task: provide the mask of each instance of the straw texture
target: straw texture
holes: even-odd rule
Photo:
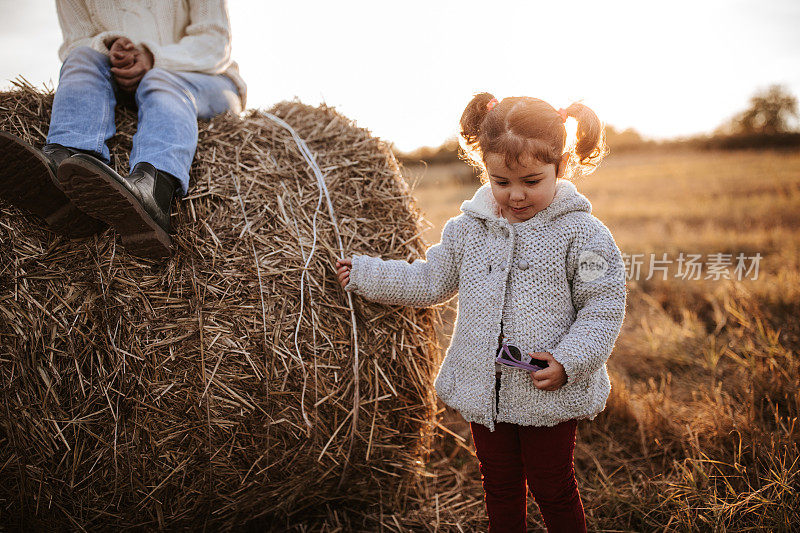
[[[439,360],[434,331],[436,312],[356,302],[360,350],[359,371],[354,376],[352,336],[346,295],[336,282],[333,264],[339,248],[325,205],[317,215],[318,241],[305,278],[305,306],[300,317],[300,276],[313,242],[313,218],[320,202],[316,181],[289,134],[256,111],[241,117],[224,116],[202,124],[189,195],[177,205],[175,255],[163,265],[134,257],[118,246],[112,229],[83,241],[70,241],[49,231],[38,219],[0,201],[0,500],[1,521],[13,529],[177,528],[227,530],[254,519],[269,527],[339,510],[365,516],[403,507],[435,426],[435,403],[430,384]],[[366,253],[409,260],[424,255],[420,216],[388,147],[331,109],[284,101],[269,111],[289,123],[307,143],[326,177],[347,254]],[[0,94],[0,128],[41,147],[46,134],[52,96],[19,81],[15,90]],[[117,135],[110,142],[114,167],[126,172],[136,114],[119,110]],[[298,355],[293,339],[298,322]],[[358,414],[355,432],[351,428],[353,413]]]

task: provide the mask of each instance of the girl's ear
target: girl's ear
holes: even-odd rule
[[[557,168],[557,172],[556,179],[561,179],[563,176],[566,168],[568,164],[570,157],[570,152],[565,152],[562,156]]]

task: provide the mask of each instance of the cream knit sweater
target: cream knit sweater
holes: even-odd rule
[[[246,102],[246,85],[239,74],[237,64],[231,60],[231,35],[226,3],[222,0],[56,0],[56,6],[64,40],[59,50],[59,58],[64,61],[71,51],[77,47],[86,46],[108,55],[110,45],[117,37],[128,37],[134,44],[144,46],[153,54],[155,67],[173,71],[188,71],[215,75],[224,74],[234,82],[238,89],[243,109]]]
[[[604,408],[611,386],[605,365],[621,328],[625,311],[625,273],[621,255],[608,229],[591,214],[591,203],[569,181],[559,180],[556,195],[551,205],[523,223],[512,224],[500,216],[488,184],[480,188],[471,201],[463,202],[462,214],[448,221],[443,231],[442,242],[429,249],[425,260],[410,262],[355,255],[347,289],[375,302],[424,307],[447,301],[459,292],[459,310],[451,343],[435,381],[436,391],[445,403],[458,410],[467,421],[480,423],[492,429],[497,421],[530,426],[551,426],[573,418],[593,418]],[[498,405],[495,405],[495,358],[506,297],[514,319],[514,342],[523,352],[548,351],[564,366],[569,381],[557,391],[537,390],[527,371],[503,367]]]

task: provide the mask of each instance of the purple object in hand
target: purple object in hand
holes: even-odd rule
[[[499,347],[496,362],[504,365],[536,372],[543,369],[548,366],[548,362],[545,360],[531,358],[531,364],[523,362],[521,351],[515,346],[504,343]]]

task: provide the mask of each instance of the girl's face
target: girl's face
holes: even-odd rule
[[[558,173],[554,164],[544,163],[535,159],[523,158],[520,164],[510,168],[506,166],[504,155],[489,153],[484,156],[484,162],[494,198],[500,208],[502,216],[512,223],[523,222],[529,219],[539,212],[548,207],[554,198],[556,190],[556,180],[562,176],[566,162],[566,156],[559,166]]]

